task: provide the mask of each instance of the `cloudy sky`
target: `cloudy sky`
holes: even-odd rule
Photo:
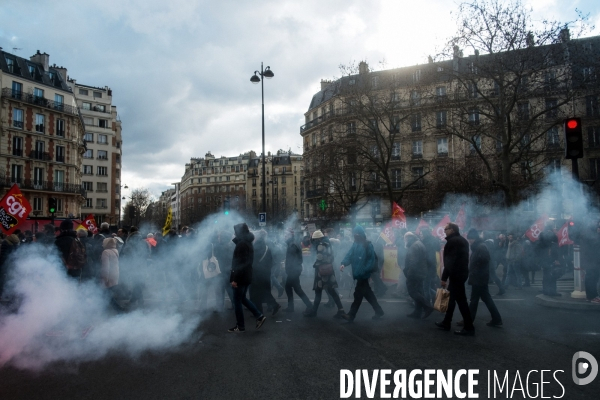
[[[148,187],[156,196],[182,178],[185,163],[210,151],[217,156],[234,156],[249,150],[261,151],[261,85],[252,85],[249,79],[262,62],[274,71],[275,77],[265,82],[265,109],[266,151],[282,149],[302,152],[299,130],[313,94],[320,89],[320,80],[340,77],[339,65],[366,60],[374,69],[398,67],[427,62],[427,55],[435,53],[455,30],[454,15],[458,3],[446,0],[399,1],[369,0],[290,1],[126,0],[0,0],[0,47],[26,59],[38,50],[50,54],[50,62],[67,67],[69,76],[86,85],[111,88],[123,125],[123,182],[134,188]],[[591,21],[600,28],[600,1],[530,0],[534,17],[539,20],[546,18],[564,21],[576,19],[575,8],[591,14]]]

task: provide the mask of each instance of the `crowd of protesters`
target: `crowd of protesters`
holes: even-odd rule
[[[435,324],[441,329],[450,331],[455,307],[458,306],[462,318],[455,333],[467,336],[474,334],[479,301],[484,303],[491,317],[487,326],[500,327],[503,322],[489,289],[490,284],[497,286],[496,296],[501,296],[512,286],[516,291],[535,283],[541,272],[543,295],[558,297],[557,281],[570,267],[564,248],[559,248],[556,234],[548,227],[534,243],[512,232],[493,234],[472,229],[463,233],[455,223],[445,225],[445,239],[439,240],[428,227],[414,232],[395,230],[397,257],[404,279],[392,289],[381,280],[384,264],[384,244],[377,233],[371,239],[360,225],[354,226],[351,238],[329,228],[310,233],[281,228],[268,234],[263,230],[251,232],[245,223],[200,237],[193,228],[183,227],[178,234],[173,228],[165,235],[161,232],[142,232],[135,226],[111,234],[108,223],[103,223],[94,235],[82,227],[75,231],[71,220],[64,220],[57,229],[49,223],[38,233],[16,231],[0,239],[0,300],[10,265],[16,258],[20,247],[34,243],[55,248],[69,278],[80,281],[92,281],[109,291],[112,305],[122,311],[142,306],[148,293],[163,301],[197,301],[203,312],[210,311],[209,299],[215,298],[214,312],[225,311],[225,297],[229,298],[237,324],[229,332],[245,332],[244,307],[256,318],[256,328],[260,328],[266,320],[265,313],[277,314],[282,307],[273,294],[273,288],[279,297],[287,295],[286,313],[295,312],[294,292],[305,305],[304,317],[317,317],[323,293],[327,293],[328,301],[323,307],[337,309],[332,317],[354,321],[364,297],[374,310],[373,319],[383,318],[384,312],[378,301],[390,288],[393,295],[408,296],[415,308],[407,317],[424,320],[433,313],[438,288],[448,288],[449,300],[444,319]],[[588,301],[600,305],[597,288],[600,275],[600,260],[595,255],[600,245],[600,223],[580,231],[575,239],[580,246],[582,264],[586,271],[586,292]],[[303,273],[313,277],[314,302],[310,300],[303,288],[300,279]],[[352,303],[347,313],[341,300],[340,289],[354,289]],[[470,286],[470,302],[466,297]]]

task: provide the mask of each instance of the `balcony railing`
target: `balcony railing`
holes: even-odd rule
[[[29,153],[29,157],[33,159],[44,161],[51,161],[52,159],[49,154],[50,153],[45,152],[37,151],[34,150]]]
[[[31,104],[50,109],[55,110],[69,114],[74,115],[78,115],[77,107],[75,107],[58,102],[46,99],[42,97],[35,96],[32,94],[23,93],[23,92],[14,91],[10,88],[3,88],[2,91],[2,97],[10,98],[26,103]]]
[[[323,191],[324,190],[320,188],[318,189],[309,190],[308,189],[306,198],[310,198],[322,196]]]
[[[80,194],[84,197],[86,197],[86,192],[81,185],[62,183],[57,183],[49,181],[44,181],[32,179],[26,179],[18,177],[7,177],[7,178],[0,180],[0,186],[9,187],[15,183],[22,189],[41,190],[46,191],[67,193]]]

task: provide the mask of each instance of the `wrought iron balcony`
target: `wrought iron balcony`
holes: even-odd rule
[[[4,179],[0,180],[0,186],[9,187],[16,183],[20,189],[46,191],[79,194],[86,198],[86,192],[81,185],[62,183],[58,182],[35,180],[37,179],[26,179],[19,177],[7,177]]]
[[[46,99],[42,97],[34,96],[35,95],[12,90],[11,88],[3,88],[2,91],[2,97],[11,98],[15,100],[30,104],[36,105],[42,107],[73,115],[78,115],[78,108],[58,102]]]

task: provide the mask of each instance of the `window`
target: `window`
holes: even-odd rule
[[[44,99],[44,90],[39,88],[34,88],[34,103],[35,101],[37,105],[40,101]]]
[[[416,187],[420,188],[424,186],[424,181],[422,177],[424,173],[423,171],[424,171],[423,167],[413,167],[412,170],[413,179],[421,178],[415,182]]]
[[[98,105],[94,106],[94,111],[103,112],[105,112],[106,108],[105,109],[105,105]]]
[[[35,167],[34,170],[34,187],[36,188],[40,188],[40,190],[43,184],[44,178],[44,169],[42,168]]]
[[[103,119],[99,119],[99,125],[97,126],[104,128],[109,128],[108,121],[108,120]]]
[[[416,141],[413,141],[412,144],[412,151],[413,157],[417,158],[418,157],[422,157],[423,147],[423,142],[420,140]]]
[[[59,94],[55,94],[54,99],[55,105],[54,103],[54,108],[61,111],[65,108],[63,106],[64,104],[64,96],[63,96]]]
[[[529,80],[528,76],[526,75],[524,75],[519,78],[519,82],[518,89],[520,92],[525,92],[528,90]]]
[[[554,70],[550,70],[545,72],[544,81],[547,90],[551,90],[555,88],[556,84],[556,73]]]
[[[87,102],[83,102],[82,105],[82,109],[85,110],[91,110],[91,103]]]
[[[79,88],[79,93],[80,95],[84,95],[87,96],[88,94],[88,90]]]
[[[97,185],[97,192],[107,192],[107,183],[103,182],[98,182]]]
[[[377,146],[378,145],[372,145],[370,148],[370,152],[373,158],[375,158],[379,157],[379,150]]]
[[[589,161],[589,178],[592,179],[596,180],[600,175],[600,159],[596,158],[590,158]]]
[[[600,116],[600,111],[598,105],[598,97],[594,95],[590,95],[592,96],[586,96],[586,115],[589,117],[596,117]]]
[[[84,135],[84,140],[87,142],[93,142],[93,133],[89,133],[87,131]]]
[[[61,212],[62,210],[63,212],[63,199],[61,198],[57,198],[57,211]]]
[[[470,151],[471,153],[475,153],[476,152],[476,148],[479,150],[481,150],[481,136],[479,135],[475,135],[477,136],[472,137],[472,141],[470,143]]]
[[[89,198],[88,198],[86,199],[85,200],[85,206],[84,204],[83,208],[92,208],[93,206],[93,199]]]
[[[281,182],[282,184],[286,184],[286,176],[282,176],[281,178]],[[285,174],[285,171],[284,172]]]
[[[478,96],[478,91],[477,84],[473,83],[470,83],[467,85],[468,97],[473,98],[477,98]]]
[[[347,135],[355,135],[356,133],[356,122],[351,122],[347,124]]]
[[[63,146],[56,146],[56,161],[59,162],[65,162],[65,147]]]
[[[12,98],[19,99],[21,99],[22,95],[22,84],[18,82],[14,81],[12,83]]]
[[[89,117],[83,117],[84,123],[86,125],[94,125],[94,119]]]
[[[444,86],[438,86],[440,87],[436,87],[436,97],[437,101],[442,101],[446,99],[446,87]]]
[[[418,113],[411,116],[411,124],[412,132],[417,132],[421,131],[421,115],[422,114]]]
[[[97,166],[97,175],[102,176],[107,176],[107,167],[103,167],[99,166],[98,168]]]
[[[11,183],[22,183],[23,179],[23,167],[22,165],[12,164],[11,167]]]
[[[524,121],[529,120],[529,103],[520,103],[516,106],[518,107],[518,119]]]
[[[96,98],[102,98],[102,93],[100,92],[94,91],[93,93],[93,97]]]
[[[369,125],[373,132],[378,133],[379,131],[378,124],[376,119],[369,119]]]
[[[39,160],[44,160],[45,144],[45,142],[41,141],[36,141],[35,144],[35,150],[33,153],[33,158]]]
[[[399,93],[394,92],[392,93],[391,94],[391,102],[394,103],[399,103],[401,99]]]
[[[559,159],[550,159],[549,161],[548,168],[548,172],[551,173],[556,172],[560,172],[561,168],[561,160]]]
[[[554,127],[550,128],[547,133],[547,138],[548,146],[551,147],[557,147],[560,145],[559,138],[558,129],[555,125]]]
[[[55,170],[54,173],[54,190],[59,191],[63,191],[64,189],[64,171],[62,170]]]
[[[24,124],[23,123],[23,118],[24,114],[22,109],[18,109],[16,108],[14,109],[13,110],[13,127],[16,128],[23,129]]]
[[[412,75],[412,79],[414,83],[416,83],[420,81],[421,75],[421,69],[414,71]]]
[[[87,149],[83,155],[83,158],[85,158],[89,159],[93,158],[93,151],[92,149],[88,149],[88,151]]]
[[[17,73],[18,71],[18,67],[14,59],[7,57],[5,57],[6,62],[8,67],[8,71],[11,73]]]
[[[392,160],[400,160],[401,156],[401,144],[398,142],[394,142],[392,146]]]
[[[84,190],[89,191],[93,191],[93,182],[87,181],[82,181],[82,185]]]
[[[372,89],[377,89],[379,85],[379,77],[377,76],[375,76],[371,78],[371,85]]]
[[[442,128],[446,127],[447,121],[447,112],[446,110],[436,111],[436,127],[438,128]]]
[[[415,90],[412,90],[410,93],[410,104],[413,106],[419,106],[420,104],[421,96],[419,92]]]
[[[45,116],[42,114],[36,114],[35,123],[35,131],[39,133],[44,133],[44,128]]]
[[[83,174],[86,175],[92,175],[93,173],[93,166],[91,165],[83,165]]]
[[[545,103],[546,109],[546,111],[545,115],[546,119],[553,119],[558,117],[557,100],[555,99],[546,99]]]
[[[22,137],[14,136],[13,138],[12,155],[17,156],[23,156],[23,139]]]
[[[61,119],[57,119],[56,122],[56,135],[60,137],[64,137],[65,135],[65,120]]]
[[[437,141],[437,151],[438,155],[447,155],[448,153],[448,139],[446,138],[438,138]]]
[[[98,159],[101,160],[106,160],[108,159],[108,155],[107,151],[102,150],[98,150],[97,155]]]
[[[108,136],[103,134],[98,134],[98,143],[101,144],[108,144]]]
[[[500,87],[497,81],[495,80],[494,79],[493,85],[493,89],[490,90],[490,96],[493,97],[498,96],[500,92]]]
[[[33,211],[42,211],[43,204],[42,199],[43,198],[35,197],[34,197],[33,200]]]
[[[469,111],[468,120],[471,125],[479,125],[480,120],[479,117],[479,113],[478,109],[472,109],[470,110]]]
[[[107,203],[106,199],[96,199],[96,208],[101,208],[99,209],[107,208]]]
[[[597,127],[588,127],[587,132],[588,130],[588,146],[593,148],[600,147],[600,126],[595,126]]]
[[[401,169],[393,169],[391,172],[391,180],[392,188],[395,189],[400,189],[401,187]]]
[[[391,121],[390,122],[390,133],[399,133],[400,131],[400,117],[398,116],[393,116]]]

